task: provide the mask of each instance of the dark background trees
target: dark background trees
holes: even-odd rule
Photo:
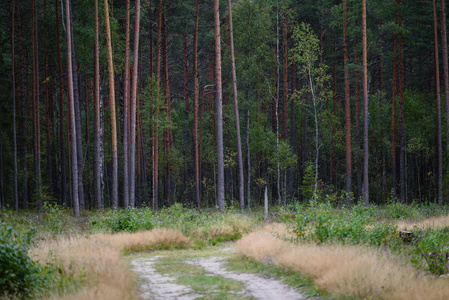
[[[3,207],[34,208],[47,201],[74,207],[79,197],[80,210],[105,207],[152,205],[156,208],[176,202],[199,207],[219,205],[224,196],[226,205],[241,206],[243,190],[245,207],[261,204],[265,185],[270,190],[272,204],[309,200],[310,185],[333,199],[358,201],[364,190],[369,191],[369,202],[382,203],[397,197],[403,202],[430,201],[446,202],[449,193],[447,159],[448,132],[441,127],[449,118],[441,110],[448,112],[446,14],[445,1],[430,2],[367,0],[366,37],[366,88],[369,117],[361,106],[363,65],[362,2],[353,0],[287,1],[263,0],[232,0],[233,40],[229,32],[228,1],[220,1],[223,144],[223,162],[217,162],[217,141],[220,137],[216,98],[216,63],[213,1],[148,1],[140,3],[140,24],[136,23],[136,1],[97,2],[97,17],[91,0],[68,1],[70,12],[58,1],[35,0],[19,1],[0,2],[1,103],[0,108],[0,202]],[[308,23],[319,42],[318,61],[331,79],[327,90],[334,94],[318,102],[319,110],[314,110],[309,78],[291,57],[304,41],[294,39],[293,34],[301,23]],[[234,47],[237,99],[234,98],[231,46]],[[108,46],[104,6],[105,2],[109,8],[110,50]],[[67,43],[68,23],[73,25],[70,50]],[[73,83],[74,112],[70,108],[70,82]],[[241,152],[236,127],[236,115],[240,122]],[[69,73],[68,49],[73,72]]]

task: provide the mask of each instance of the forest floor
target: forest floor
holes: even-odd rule
[[[136,253],[129,257],[131,268],[134,272],[138,287],[138,292],[143,299],[310,299],[305,293],[298,288],[281,281],[286,277],[281,274],[278,276],[268,273],[262,269],[256,270],[241,265],[241,260],[234,247],[234,243],[227,243],[219,246],[213,246],[200,250],[155,251],[148,254]],[[268,260],[264,265],[271,265]]]

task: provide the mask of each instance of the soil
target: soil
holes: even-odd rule
[[[235,255],[234,247],[228,245],[224,248],[221,248],[214,252],[208,252],[202,255],[201,251],[196,251],[192,258],[187,258],[184,262],[206,270],[208,276],[215,276],[235,280],[243,283],[244,289],[236,294],[231,294],[224,298],[239,299],[307,299],[307,297],[299,291],[289,286],[274,278],[266,278],[259,274],[241,273],[231,272],[225,268],[226,259]],[[178,284],[175,276],[171,276],[159,274],[153,266],[153,264],[164,256],[156,255],[157,256],[136,258],[131,261],[133,270],[139,279],[140,287],[140,296],[144,299],[195,299],[199,298],[214,299],[212,295],[200,295],[195,293],[190,287]],[[175,251],[173,255],[177,255]]]

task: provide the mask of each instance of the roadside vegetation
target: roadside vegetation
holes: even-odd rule
[[[308,294],[335,297],[403,299],[448,299],[449,295],[446,275],[449,267],[446,256],[449,251],[449,224],[448,207],[431,204],[421,205],[404,205],[394,201],[384,206],[370,206],[356,205],[349,208],[328,201],[306,203],[295,203],[285,207],[273,209],[265,221],[261,211],[243,212],[229,208],[224,214],[211,209],[200,211],[186,208],[179,204],[157,211],[148,208],[109,210],[98,212],[83,212],[82,218],[74,218],[68,209],[46,204],[41,213],[29,212],[16,213],[8,210],[0,210],[0,298],[56,298],[69,296],[78,299],[89,299],[93,297],[113,299],[129,299],[136,298],[132,272],[124,256],[141,252],[178,249],[199,250],[227,241],[237,241],[238,256],[230,259],[228,267],[236,271],[260,272],[271,276],[285,278],[286,282],[295,287],[307,287]],[[171,259],[178,264],[183,263],[172,258],[167,258],[157,264],[159,270],[171,267],[163,264]],[[182,281],[189,282],[190,278],[181,276]],[[195,276],[204,276],[198,269]]]

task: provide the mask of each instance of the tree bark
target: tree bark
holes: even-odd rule
[[[66,22],[67,44],[67,60],[68,68],[67,72],[68,84],[68,88],[70,111],[70,128],[71,132],[72,162],[72,183],[73,201],[74,215],[79,218],[80,215],[79,199],[78,188],[78,169],[76,139],[76,132],[74,98],[73,82],[72,75],[73,77],[72,64],[72,43],[71,28],[72,24],[70,14],[70,0],[65,0],[66,8]]]
[[[136,152],[136,126],[137,108],[136,110],[137,102],[137,85],[139,77],[138,71],[139,53],[139,45],[140,23],[140,0],[136,0],[136,14],[135,18],[134,39],[133,62],[132,78],[131,93],[131,131],[130,154],[130,193],[129,198],[131,207],[134,208],[136,203],[135,198],[135,168],[136,164],[135,160]]]
[[[129,133],[130,129],[129,125],[130,111],[130,103],[129,90],[130,86],[129,81],[129,58],[130,36],[130,14],[129,9],[130,1],[126,0],[126,8],[125,43],[125,50],[124,73],[124,87],[123,114],[124,118],[123,125],[123,160],[124,165],[123,170],[124,179],[123,186],[123,191],[124,207],[128,207],[130,203],[130,186],[129,181],[130,177],[129,173],[131,166],[131,162],[128,161],[129,156],[129,151],[131,147],[129,139]]]
[[[13,137],[14,159],[14,204],[15,210],[17,213],[19,209],[18,186],[18,177],[17,154],[17,144],[16,121],[16,91],[15,60],[15,1],[12,1],[11,18],[11,43],[12,65],[12,85],[13,107]],[[1,202],[0,207],[1,209]]]
[[[282,129],[282,138],[286,140],[288,137],[288,71],[287,50],[288,52],[287,45],[287,18],[285,15],[282,22],[283,42],[283,46],[282,44],[283,50],[283,111],[282,122],[283,120]]]
[[[349,61],[348,54],[348,28],[347,5],[347,1],[343,0],[343,27],[344,49],[344,69],[345,91],[345,115],[346,137],[346,187],[347,197],[346,201],[348,205],[352,203],[352,158],[351,147],[352,149],[351,140],[351,124],[350,99],[349,76],[349,72],[348,65]]]
[[[216,103],[217,125],[217,170],[217,201],[220,212],[224,212],[225,207],[224,202],[224,167],[223,144],[223,130],[222,107],[222,88],[221,65],[221,44],[220,25],[219,4],[219,0],[214,0],[215,40],[215,64],[216,98]]]
[[[363,38],[363,85],[364,107],[364,155],[363,162],[364,160],[363,176],[363,199],[366,207],[369,205],[369,186],[368,167],[369,153],[368,132],[369,126],[368,103],[368,86],[367,59],[367,41],[366,8],[366,0],[362,0],[362,16]]]
[[[95,202],[98,210],[102,210],[102,202],[101,179],[101,168],[102,164],[101,153],[101,148],[100,141],[101,137],[100,132],[101,132],[100,115],[100,79],[99,56],[99,23],[98,0],[94,0],[95,2],[95,34],[94,57],[94,63],[95,67],[94,74],[94,156],[94,192]]]
[[[437,163],[438,177],[438,204],[441,205],[443,204],[442,189],[442,139],[441,108],[440,89],[439,64],[438,41],[437,13],[436,12],[436,0],[433,0],[433,8],[434,30],[434,51],[435,73],[435,88],[437,111],[437,153],[438,159]]]
[[[446,111],[446,125],[447,137],[449,137],[449,78],[448,55],[447,37],[446,14],[446,9],[445,0],[440,0],[440,6],[441,12],[440,10],[441,33],[442,48],[443,70],[443,76],[445,93]],[[449,138],[447,138],[447,142],[446,147],[448,156],[449,152]]]
[[[355,81],[355,107],[356,129],[356,157],[357,173],[356,171],[357,189],[359,195],[362,195],[362,166],[360,156],[361,148],[362,150],[361,143],[360,116],[360,91],[359,74],[359,70],[357,65],[354,73],[355,77],[354,79]],[[358,64],[357,53],[357,41],[358,40],[354,39],[354,56],[355,64]]]
[[[198,60],[198,25],[199,5],[199,1],[195,0],[195,29],[193,41],[193,61],[194,93],[194,106],[193,129],[193,134],[194,152],[195,160],[194,158],[195,178],[195,185],[196,205],[199,210],[201,205],[200,184],[200,168],[199,159],[198,134],[198,128],[199,106],[199,95]]]
[[[396,150],[396,110],[397,76],[397,38],[395,35],[394,40],[394,47],[393,70],[392,94],[392,166],[393,196],[396,197],[397,193],[396,191],[397,187],[397,174],[396,169],[397,171]]]
[[[406,184],[405,179],[405,125],[404,102],[404,70],[403,47],[403,38],[401,33],[398,38],[398,48],[399,53],[398,70],[399,90],[400,112],[400,145],[399,149],[400,155],[400,198],[402,203],[407,203],[405,184]],[[402,14],[400,13],[398,18],[398,22],[399,27],[402,27]],[[402,0],[398,0],[398,5],[402,7]]]
[[[112,150],[112,178],[111,195],[112,203],[113,207],[118,208],[118,166],[117,143],[117,127],[116,120],[115,97],[114,70],[113,57],[113,51],[112,46],[110,25],[109,16],[109,11],[108,0],[104,0],[105,20],[106,27],[107,45],[108,62],[109,82],[109,102],[111,114],[111,134],[112,142],[111,146]]]
[[[231,0],[228,0],[229,29],[230,33],[230,42],[231,58],[232,76],[234,99],[234,110],[236,122],[237,149],[238,155],[239,179],[239,199],[240,209],[243,210],[244,208],[244,188],[243,165],[240,129],[239,109],[238,102],[237,81],[235,64],[234,47],[233,33],[232,12]],[[284,107],[287,103],[285,97],[284,96],[285,102]],[[284,80],[284,85],[287,83]],[[287,77],[284,75],[284,79]]]

